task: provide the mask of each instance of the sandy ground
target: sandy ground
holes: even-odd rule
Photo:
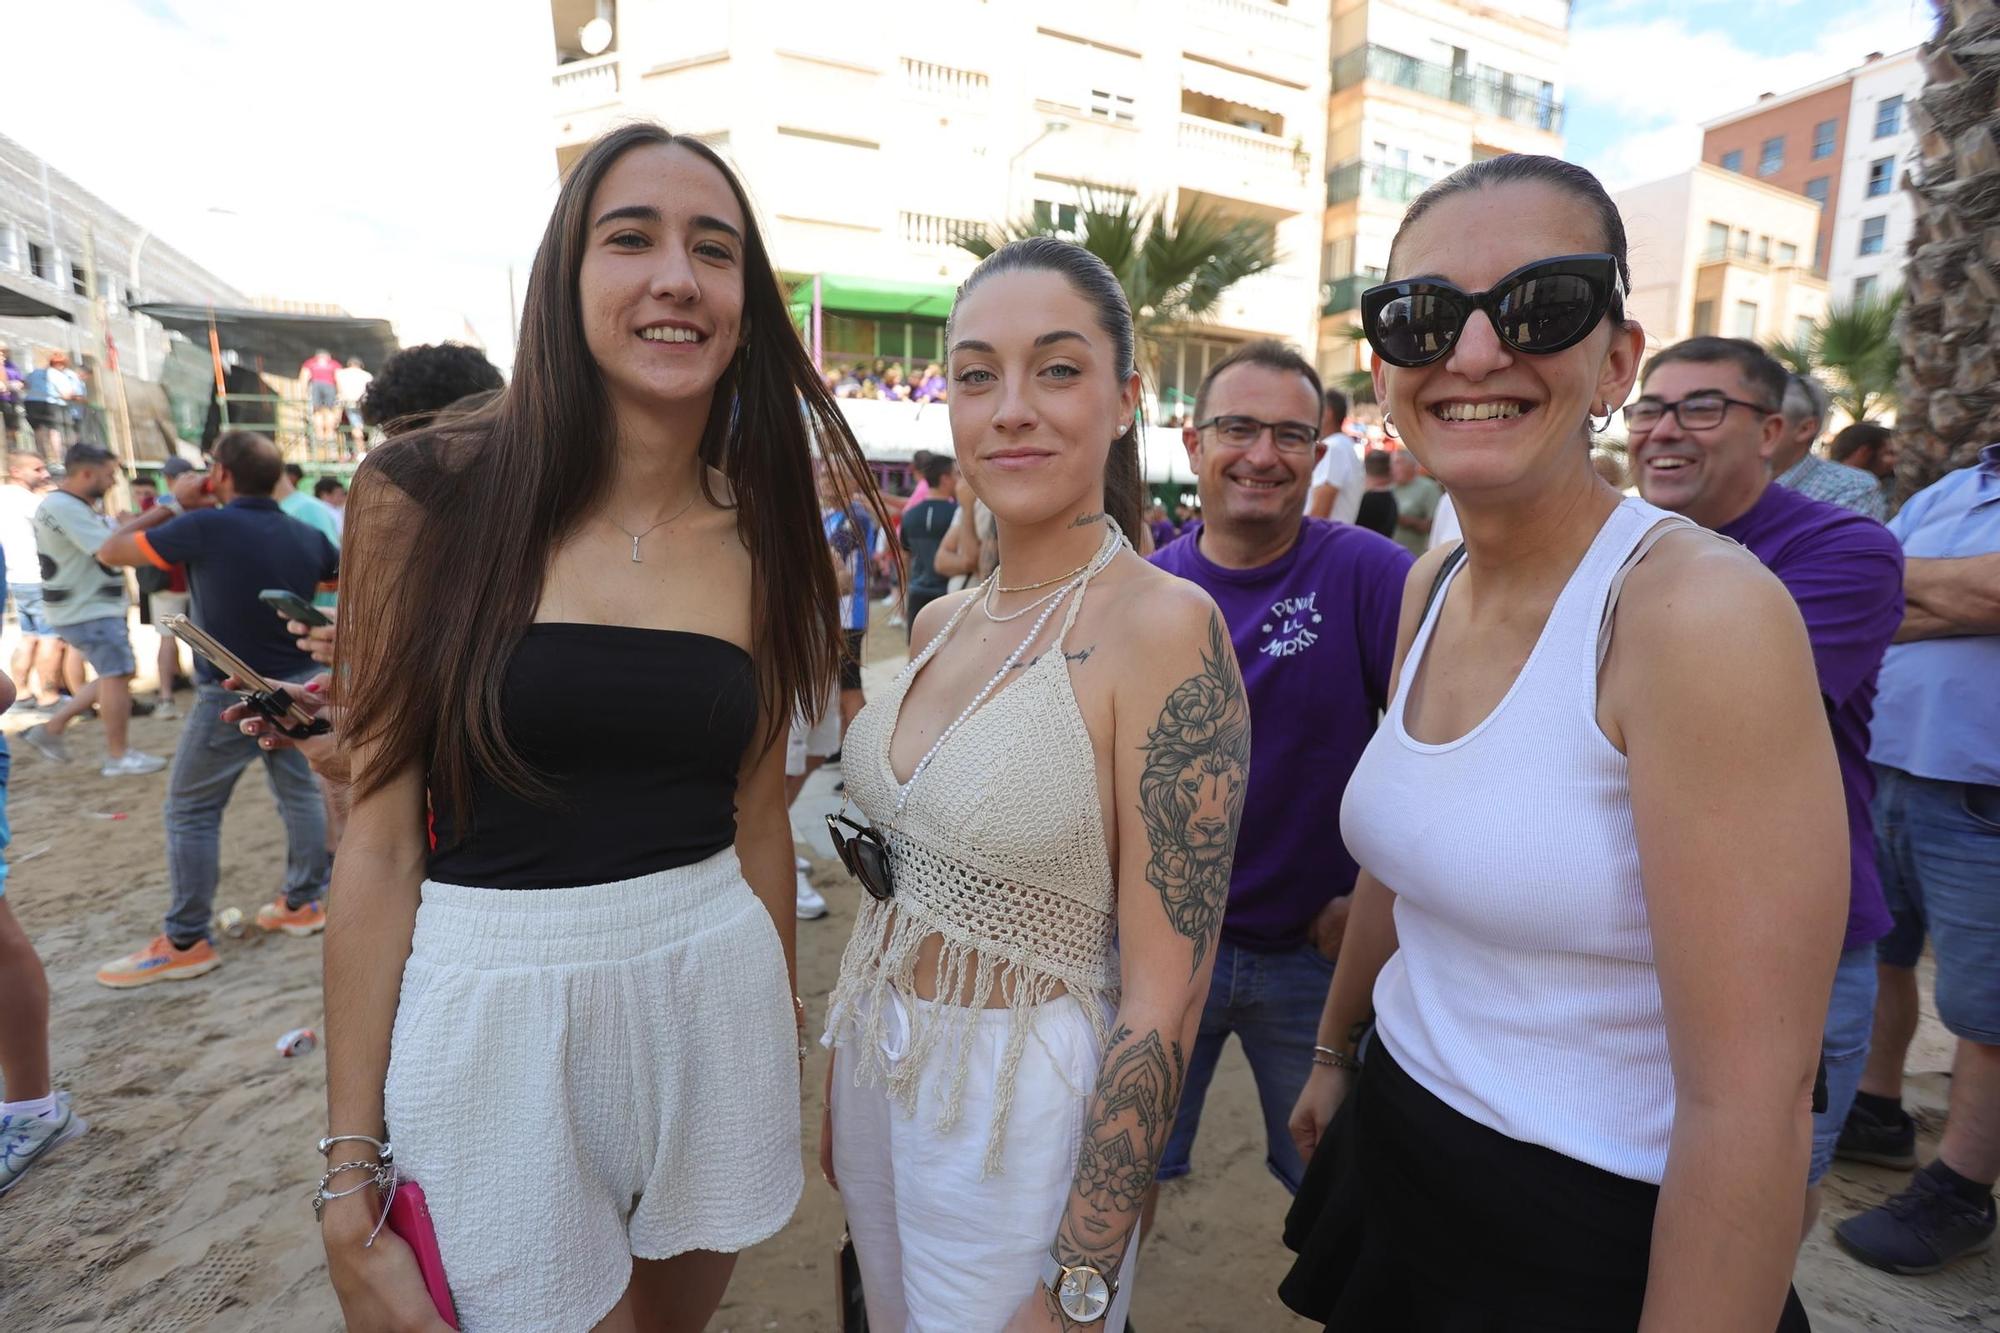
[[[323,1129],[323,1055],[282,1060],[273,1045],[284,1030],[319,1023],[319,943],[278,937],[217,941],[226,966],[195,982],[116,994],[93,983],[92,968],[155,933],[167,895],[160,822],[165,776],[104,780],[81,761],[102,752],[94,723],[70,732],[79,763],[58,769],[17,744],[10,802],[14,839],[8,897],[45,959],[53,989],[53,1066],[92,1126],[0,1204],[0,1331],[317,1330],[339,1327],[307,1198],[320,1167],[311,1142]],[[1158,1230],[1143,1256],[1133,1323],[1143,1333],[1307,1330],[1272,1295],[1288,1264],[1277,1237],[1288,1200],[1262,1167],[1261,1125],[1247,1066],[1232,1045],[1211,1092],[1192,1175],[1165,1190]],[[1824,1220],[1803,1253],[1797,1280],[1819,1330],[1909,1333],[2000,1327],[2000,1266],[1990,1254],[1928,1279],[1897,1279],[1860,1267],[1836,1250]],[[832,1333],[833,1252],[842,1228],[838,1199],[813,1170],[796,1219],[775,1239],[745,1255],[712,1330]],[[818,1017],[860,892],[829,857],[819,813],[836,805],[832,771],[816,778],[795,815],[834,913],[800,927],[802,989]],[[276,892],[282,867],[282,832],[262,782],[244,780],[227,817],[219,904],[250,910]],[[1830,1183],[1827,1216],[1840,1219],[1901,1186],[1899,1173],[1841,1166]],[[807,1071],[801,1150],[814,1162],[824,1055],[815,1049]],[[1914,1088],[1932,1150],[1946,1088],[1941,1074],[1923,1073]],[[1946,1069],[1949,1043],[1928,1016],[1912,1069]],[[137,719],[134,744],[167,755],[179,724]],[[15,713],[0,723],[11,733],[33,720]]]

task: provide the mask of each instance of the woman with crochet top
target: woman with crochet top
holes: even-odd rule
[[[1144,563],[1127,540],[1141,521],[1133,322],[1124,294],[1104,263],[1067,242],[1035,237],[998,249],[963,284],[948,326],[950,415],[959,467],[997,518],[1003,561],[987,581],[928,606],[913,626],[911,663],[853,722],[844,745],[848,792],[867,823],[842,849],[869,891],[831,1000],[826,1041],[833,1049],[821,1167],[842,1192],[873,1328],[960,1333],[1122,1329],[1129,1304],[1139,1211],[1172,1122],[1213,959],[1251,753],[1248,709],[1226,630],[1205,593]]]

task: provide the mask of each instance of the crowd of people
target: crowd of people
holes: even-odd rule
[[[207,670],[174,761],[166,818],[174,889],[161,936],[98,974],[114,987],[209,972],[215,817],[249,758],[264,758],[287,821],[287,880],[257,924],[326,940],[327,1168],[314,1195],[332,1283],[351,1329],[699,1329],[720,1304],[738,1254],[784,1226],[803,1192],[797,1097],[815,1030],[798,986],[798,921],[823,917],[789,813],[813,770],[837,758],[843,807],[826,821],[858,908],[816,1036],[828,1052],[817,1168],[840,1197],[869,1328],[1037,1333],[1125,1329],[1161,1182],[1198,1172],[1201,1112],[1231,1036],[1248,1057],[1271,1173],[1293,1199],[1269,1232],[1299,1256],[1277,1295],[1327,1329],[1807,1329],[1792,1272],[1837,1157],[1911,1170],[1908,1188],[1834,1226],[1844,1251],[1885,1273],[1925,1275],[1991,1245],[2000,1139],[2000,445],[1898,505],[1881,480],[1895,440],[1852,425],[1822,455],[1826,394],[1746,341],[1702,336],[1653,351],[1629,316],[1625,227],[1596,178],[1557,159],[1509,154],[1457,170],[1414,200],[1361,311],[1391,450],[1362,452],[1343,399],[1294,348],[1254,341],[1208,368],[1182,430],[1195,492],[1168,505],[1143,488],[1135,320],[1112,271],[1073,243],[1034,237],[995,250],[960,287],[947,327],[953,455],[918,458],[910,496],[883,496],[836,401],[851,377],[822,375],[800,343],[742,183],[706,143],[637,122],[600,137],[566,173],[530,283],[513,380],[399,414],[328,536],[266,439],[232,434],[156,508],[115,526],[96,512],[109,461],[72,451],[61,494],[34,511],[60,635],[93,666],[106,723],[133,670],[104,633],[117,566],[185,566],[196,619],[328,728],[292,735]],[[1956,1057],[1944,1140],[1926,1165],[1900,1089],[1927,940]],[[0,1050],[2,1133],[24,1138],[28,1166],[81,1123],[18,1032]],[[886,568],[909,655],[870,699],[862,688],[874,578]],[[0,898],[0,1010],[33,1014],[40,971]],[[307,598],[339,576],[338,619],[279,621],[261,593]],[[338,791],[337,858],[308,770]],[[1631,477],[1595,441],[1623,413]]]
[[[948,400],[948,385],[941,365],[933,362],[926,365],[921,375],[908,375],[901,363],[878,358],[871,362],[854,362],[844,370],[830,369],[824,372],[824,387],[836,397],[894,401],[943,402]]]

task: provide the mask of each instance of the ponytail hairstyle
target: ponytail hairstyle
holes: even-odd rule
[[[1115,372],[1121,386],[1136,370],[1136,337],[1130,304],[1114,273],[1100,258],[1072,242],[1046,236],[1033,236],[1009,242],[986,257],[958,289],[953,307],[980,284],[999,273],[1045,271],[1059,275],[1095,309],[1100,329],[1111,339]],[[1133,542],[1138,540],[1145,500],[1141,462],[1141,417],[1137,410],[1121,435],[1112,443],[1104,469],[1104,510]],[[952,341],[948,320],[946,344]]]

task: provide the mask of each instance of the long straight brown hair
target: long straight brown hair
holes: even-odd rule
[[[347,744],[373,751],[356,789],[370,795],[413,764],[423,766],[433,806],[463,829],[475,774],[483,772],[523,797],[548,798],[551,788],[507,740],[500,693],[513,650],[532,621],[551,554],[607,496],[616,458],[615,423],[602,378],[585,340],[579,285],[592,196],[608,169],[628,151],[652,145],[679,147],[710,162],[728,183],[745,218],[744,323],[749,338],[716,385],[699,457],[728,479],[740,537],[752,556],[755,677],[768,745],[798,712],[816,713],[837,674],[841,644],[835,583],[820,517],[813,448],[840,481],[842,495],[859,494],[887,522],[864,456],[795,330],[749,199],[730,167],[703,141],[645,122],[621,126],[596,140],[565,176],[529,277],[512,382],[491,402],[384,445],[356,473],[350,504],[336,674]]]

